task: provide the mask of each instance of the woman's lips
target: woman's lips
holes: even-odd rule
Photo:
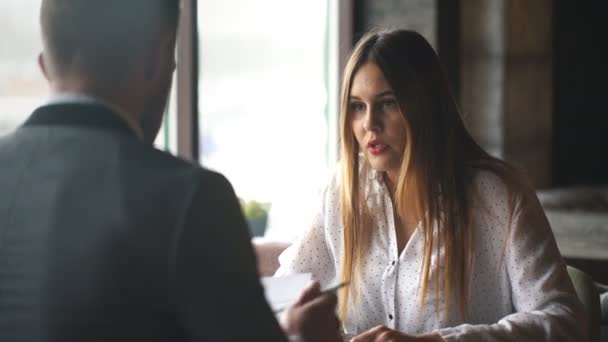
[[[387,148],[388,147],[387,145],[375,140],[374,140],[370,142],[369,142],[367,146],[368,151],[373,155],[379,155],[383,153]]]

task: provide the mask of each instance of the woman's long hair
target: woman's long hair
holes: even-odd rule
[[[367,162],[360,157],[360,148],[354,136],[348,110],[350,93],[353,77],[363,64],[370,63],[377,65],[394,92],[404,116],[406,143],[402,158],[400,175],[393,195],[397,216],[403,220],[408,214],[421,219],[421,232],[424,238],[424,250],[420,282],[421,308],[426,299],[429,282],[434,282],[437,296],[442,288],[446,314],[453,297],[462,316],[466,317],[469,285],[474,243],[472,224],[472,208],[473,176],[478,169],[490,170],[508,182],[517,178],[511,167],[486,153],[473,139],[466,129],[438,58],[433,49],[419,33],[404,30],[367,33],[357,44],[345,68],[341,94],[340,125],[341,148],[340,177],[341,190],[340,201],[344,231],[341,279],[351,281],[351,287],[340,293],[340,314],[344,320],[347,314],[349,299],[357,301],[362,263],[371,239],[369,215],[364,197],[363,179],[359,177],[360,164]],[[438,272],[430,272],[432,253],[444,267],[442,284]],[[405,197],[416,199],[413,209],[406,213]],[[440,261],[440,246],[444,252]]]

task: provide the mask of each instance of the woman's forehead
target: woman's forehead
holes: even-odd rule
[[[350,93],[351,97],[363,97],[376,96],[380,94],[393,91],[380,68],[375,63],[367,63],[363,65],[354,73]]]

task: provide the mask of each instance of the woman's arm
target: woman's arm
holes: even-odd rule
[[[322,193],[319,205],[311,224],[302,237],[281,254],[279,258],[280,266],[275,274],[277,276],[295,273],[312,273],[314,279],[318,281],[322,284],[326,284],[332,281],[336,276],[335,266],[333,257],[327,242],[327,233],[328,229],[334,229],[333,234],[339,234],[335,225],[340,223],[336,218],[339,212],[338,190],[334,177]],[[328,228],[328,224],[333,226]]]
[[[533,191],[529,190],[519,200],[514,212],[509,240],[505,254],[505,260],[511,286],[511,295],[515,312],[494,324],[484,325],[464,325],[438,330],[439,334],[447,341],[481,340],[486,341],[587,341],[587,317],[582,305],[578,299],[566,270],[565,264],[560,254],[548,221]]]

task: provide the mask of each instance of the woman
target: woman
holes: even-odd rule
[[[532,189],[513,168],[486,153],[472,138],[465,128],[436,54],[422,36],[412,31],[397,30],[367,34],[357,45],[346,67],[341,97],[341,158],[338,172],[324,191],[322,206],[305,236],[281,255],[278,273],[309,272],[323,284],[338,278],[351,283],[340,295],[340,311],[347,334],[360,334],[353,341],[489,341],[568,341],[585,339],[586,321],[582,307],[575,294],[548,223]]]

